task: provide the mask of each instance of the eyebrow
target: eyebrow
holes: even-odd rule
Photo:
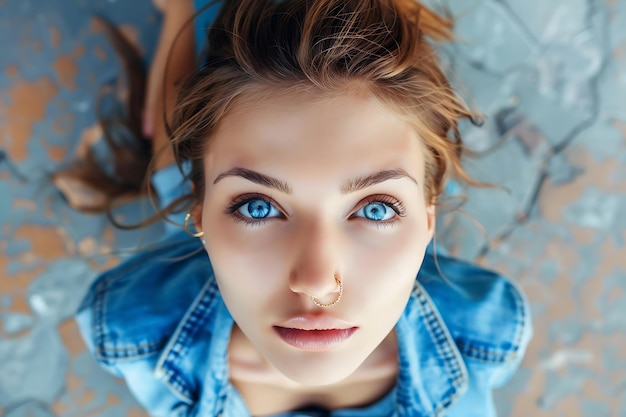
[[[347,194],[381,183],[388,180],[395,179],[407,178],[414,182],[417,185],[419,185],[416,179],[407,173],[404,169],[397,168],[395,169],[390,169],[377,172],[348,181],[341,189],[342,194]]]
[[[392,179],[408,178],[417,185],[419,185],[418,181],[401,168],[383,170],[347,181],[345,185],[341,187],[342,194],[352,193],[360,190],[383,182]],[[240,167],[234,167],[218,175],[212,184],[216,184],[223,179],[229,177],[240,177],[257,184],[274,189],[286,194],[292,194],[292,188],[286,183],[270,176],[248,169]]]
[[[239,167],[234,167],[218,175],[212,184],[216,184],[221,180],[227,177],[241,177],[251,182],[277,190],[283,193],[289,194],[293,193],[289,185],[277,179],[255,171]]]

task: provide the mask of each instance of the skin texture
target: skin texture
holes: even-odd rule
[[[214,136],[205,159],[206,189],[204,201],[193,210],[196,226],[204,231],[206,249],[211,260],[222,296],[236,323],[230,347],[231,363],[243,364],[245,379],[251,381],[257,374],[267,384],[303,394],[330,392],[333,387],[375,378],[377,366],[396,349],[394,327],[405,306],[434,230],[434,208],[426,203],[424,195],[424,153],[421,142],[408,124],[363,89],[355,89],[333,97],[308,93],[273,95],[239,102],[226,117]],[[277,323],[301,314],[326,314],[353,324],[359,328],[346,343],[327,351],[313,352],[293,348],[278,337],[272,327]],[[263,196],[275,207],[262,222],[247,224],[240,219],[250,216],[250,206],[242,206],[233,214],[225,213],[234,200],[252,193]],[[392,179],[344,195],[342,188],[352,180],[388,169],[401,169],[411,176]],[[227,176],[214,183],[219,176],[234,167],[245,168],[273,177],[288,185],[290,194],[261,185],[238,176]],[[365,217],[364,207],[381,198],[388,204],[386,219],[378,223]],[[310,300],[311,295],[326,303],[334,300],[338,290],[333,274],[339,274],[344,284],[343,298],[337,305],[327,309],[318,307]],[[394,199],[405,207],[402,218],[390,209]],[[368,402],[354,397],[349,403]],[[388,373],[384,382],[387,390],[390,381]]]

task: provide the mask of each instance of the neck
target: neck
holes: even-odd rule
[[[240,394],[253,415],[277,413],[291,411],[310,405],[315,405],[329,410],[343,408],[363,407],[375,402],[391,390],[395,384],[398,371],[397,344],[395,330],[390,333],[355,372],[340,382],[327,386],[305,386],[288,379],[258,352],[236,325],[233,325],[229,347],[229,373],[230,381]]]

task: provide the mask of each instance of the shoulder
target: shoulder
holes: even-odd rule
[[[497,273],[478,266],[448,257],[440,256],[436,258],[429,254],[425,258],[418,280],[437,308],[455,343],[470,369],[474,364],[482,369],[489,367],[501,370],[500,375],[494,377],[493,386],[501,385],[510,377],[521,360],[532,334],[532,328],[529,304],[520,288],[511,280]]]
[[[212,274],[211,266],[207,257],[197,239],[192,239],[181,233],[172,237],[157,247],[130,258],[115,268],[104,273],[92,284],[79,309],[77,319],[83,337],[98,361],[105,365],[112,365],[116,360],[139,358],[159,352],[163,348],[204,284]]]

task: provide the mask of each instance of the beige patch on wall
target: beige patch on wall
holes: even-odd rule
[[[15,240],[24,240],[29,241],[31,247],[30,251],[38,260],[50,262],[55,260],[68,258],[73,252],[68,246],[59,227],[45,227],[36,225],[24,224],[17,228],[13,234]]]
[[[50,43],[53,48],[57,48],[60,46],[62,37],[59,28],[53,26],[53,27],[50,28]]]
[[[59,163],[63,161],[65,158],[67,154],[67,148],[63,146],[55,145],[52,145],[48,146],[48,151],[47,153],[51,161]]]
[[[58,86],[48,77],[43,77],[32,82],[21,81],[6,91],[8,103],[0,99],[0,118],[4,125],[0,136],[3,140],[3,144],[12,158],[17,162],[25,160],[28,156],[28,149],[27,145],[32,136],[34,123],[44,120],[47,108],[51,100],[58,93]]]
[[[76,82],[75,78],[78,73],[78,67],[74,58],[70,55],[62,55],[55,60],[53,64],[53,68],[56,74],[57,78],[59,82],[62,86],[71,90],[75,90],[76,86]]]

